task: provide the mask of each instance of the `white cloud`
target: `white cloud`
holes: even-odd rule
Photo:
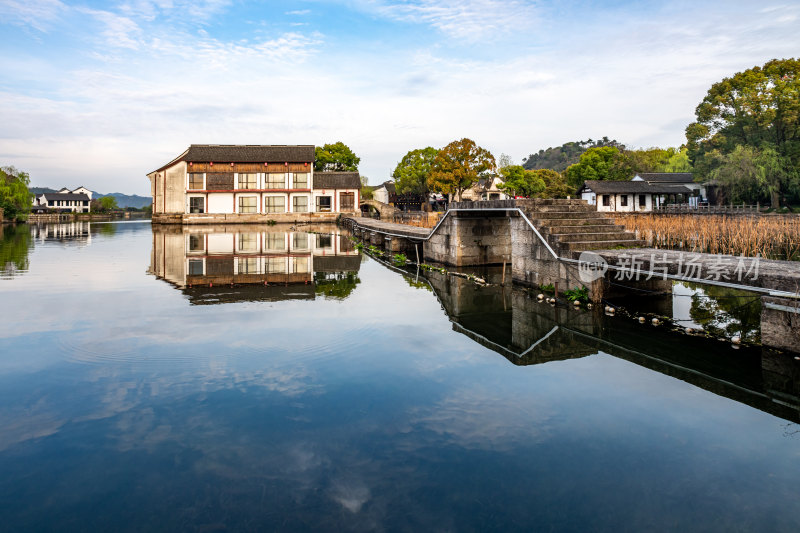
[[[66,8],[64,4],[58,0],[2,0],[0,3],[0,18],[19,25],[29,26],[39,31],[44,32],[48,31],[54,21],[56,21]]]
[[[410,0],[408,1],[378,1],[365,4],[370,9],[382,16],[401,21],[428,24],[448,35],[460,39],[475,40],[504,36],[509,32],[530,26],[536,15],[534,6],[528,2],[517,0]]]

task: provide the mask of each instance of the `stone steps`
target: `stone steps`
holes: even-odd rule
[[[636,239],[628,239],[624,240],[604,241],[576,241],[565,243],[560,247],[566,251],[573,253],[589,250],[600,250],[620,248],[636,248],[645,246],[645,241]]]
[[[596,218],[586,217],[575,217],[569,218],[530,219],[534,225],[545,227],[572,227],[595,226],[614,226],[614,219],[603,217]]]
[[[619,242],[631,240],[631,233],[618,229],[612,231],[591,233],[552,233],[548,235],[560,244],[573,242],[592,241]]]
[[[593,224],[594,221],[587,220],[585,224],[553,224],[547,228],[546,232],[553,234],[593,233],[599,233],[616,232],[620,230],[615,224]]]

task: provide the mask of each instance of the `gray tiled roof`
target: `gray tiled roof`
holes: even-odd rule
[[[90,201],[88,195],[81,193],[44,193],[43,195],[48,202],[57,200],[78,201]]]
[[[313,175],[313,185],[314,189],[359,189],[361,185],[359,172],[315,172]]]
[[[207,145],[193,144],[183,153],[157,170],[162,170],[180,161],[195,162],[252,163],[277,162],[313,162],[315,158],[315,145]]]
[[[587,189],[599,194],[638,194],[642,193],[659,194],[684,194],[691,193],[690,189],[682,185],[656,184],[651,184],[645,181],[625,181],[603,180],[586,180],[580,189]]]
[[[694,181],[692,173],[674,172],[672,173],[637,173],[638,176],[650,183],[693,183]]]

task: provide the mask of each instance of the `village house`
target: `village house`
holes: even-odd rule
[[[628,181],[600,180],[586,180],[578,190],[578,197],[597,207],[597,211],[606,212],[650,212],[667,203],[685,203],[692,194],[692,190],[683,185],[651,183],[640,179]]]
[[[667,172],[663,173],[636,173],[631,181],[643,181],[653,185],[680,186],[688,188],[691,192],[687,199],[687,203],[693,207],[697,207],[699,202],[707,200],[706,184],[702,184],[694,181],[693,173],[687,172]]]
[[[153,200],[153,222],[158,223],[178,223],[265,222],[269,220],[280,222],[333,220],[341,213],[355,213],[359,210],[360,178],[358,172],[314,172],[314,145],[193,145],[173,160],[147,175],[150,180]]]
[[[509,199],[509,195],[498,187],[504,183],[500,177],[494,176],[492,177],[479,179],[474,185],[462,193],[461,200],[465,201],[496,200],[502,200]]]
[[[65,187],[54,193],[43,193],[33,198],[33,212],[41,211],[54,210],[64,212],[69,212],[86,213],[90,212],[90,205],[92,197],[92,191],[82,186],[72,190]]]

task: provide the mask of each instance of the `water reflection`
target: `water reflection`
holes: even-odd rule
[[[670,376],[794,422],[800,422],[800,366],[792,357],[772,351],[753,348],[734,350],[730,345],[704,337],[692,337],[620,317],[607,317],[596,308],[591,310],[552,306],[533,298],[528,292],[499,286],[482,287],[462,278],[429,272],[426,278],[453,324],[453,329],[503,356],[515,365],[524,366],[577,358],[603,352]],[[700,309],[727,308],[738,319],[730,321],[735,332],[758,318],[737,298],[741,295],[724,291],[695,293],[691,308],[696,318]],[[674,298],[666,297],[652,304],[665,314],[672,315],[670,303]],[[738,304],[731,304],[725,297],[736,296]],[[712,295],[721,296],[718,301]]]
[[[193,304],[215,304],[239,301],[270,301],[300,299],[314,299],[317,294],[334,299],[345,299],[360,282],[358,275],[362,257],[354,248],[350,239],[333,225],[290,227],[223,225],[183,227],[176,226],[154,226],[151,259],[149,273],[172,284],[183,292]]]
[[[19,225],[2,225],[2,237],[0,240],[0,279],[8,279],[27,271],[29,267],[29,252],[33,245],[31,237],[31,233],[27,225],[21,224]]]

